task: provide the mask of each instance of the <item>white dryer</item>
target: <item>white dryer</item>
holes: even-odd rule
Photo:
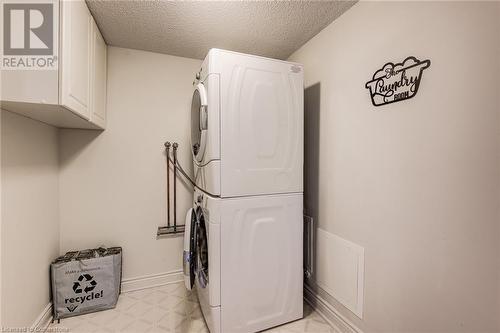
[[[194,257],[195,285],[203,314],[211,333],[256,332],[294,320],[301,318],[303,314],[302,263],[302,194],[269,195],[224,199],[211,197],[197,190],[191,215],[186,220],[195,220],[195,227],[191,230],[195,243]]]
[[[285,193],[297,193],[303,190],[303,69],[299,64],[211,48],[196,76],[191,111],[191,139],[196,181],[199,186],[215,196],[228,197]]]

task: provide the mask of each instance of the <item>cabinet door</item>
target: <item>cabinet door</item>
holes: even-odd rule
[[[104,40],[94,20],[92,20],[92,44],[91,49],[92,53],[91,64],[91,116],[90,121],[104,129],[106,122],[106,93],[107,71],[107,48]]]
[[[61,1],[61,41],[60,86],[60,104],[66,107],[85,119],[90,119],[90,68],[91,56],[90,52],[91,22],[92,18],[84,0],[77,0],[75,1]]]

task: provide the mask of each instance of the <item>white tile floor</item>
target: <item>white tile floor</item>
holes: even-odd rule
[[[183,282],[159,287],[121,294],[117,305],[115,309],[64,319],[58,324],[53,322],[50,327],[53,331],[77,333],[102,332],[132,332],[137,333],[148,332],[181,332],[185,333],[208,332],[195,294],[188,292],[184,287]],[[336,333],[333,328],[328,325],[319,314],[312,310],[308,305],[304,303],[304,319],[271,329],[266,332],[293,332]]]

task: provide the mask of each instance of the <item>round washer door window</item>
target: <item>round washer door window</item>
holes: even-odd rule
[[[208,234],[207,230],[208,226],[205,220],[203,213],[203,209],[198,206],[197,211],[196,243],[196,273],[199,285],[203,288],[205,288],[209,281],[209,277],[208,244]]]
[[[206,89],[202,83],[198,83],[195,87],[192,98],[191,113],[191,137],[192,153],[195,160],[199,162],[202,161],[206,146],[206,140],[208,125],[208,106]]]

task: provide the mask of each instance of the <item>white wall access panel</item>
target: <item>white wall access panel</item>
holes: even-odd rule
[[[354,313],[361,318],[363,310],[364,270],[364,248],[318,227],[317,232],[317,257],[316,282],[321,288]]]

